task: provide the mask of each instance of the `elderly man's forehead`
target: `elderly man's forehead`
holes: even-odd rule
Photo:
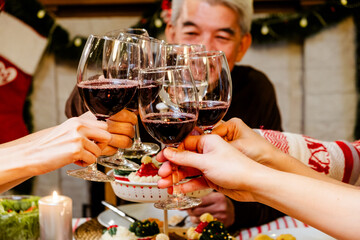
[[[197,25],[198,24],[203,23],[202,20],[198,23],[198,16],[202,19],[208,19],[207,23],[208,22],[214,23],[219,23],[219,28],[218,30],[227,32],[233,35],[235,32],[238,26],[241,30],[241,25],[239,25],[239,16],[237,11],[230,7],[222,1],[210,0],[184,0],[182,5],[181,10],[175,24],[184,27],[191,26],[198,27],[202,27]],[[210,8],[220,6],[222,9],[216,9],[210,9],[208,14],[207,10],[208,8],[204,6],[199,6],[199,4],[204,4],[209,4]],[[230,15],[234,17],[231,24],[220,24],[223,23],[230,23],[226,20]],[[220,16],[214,15],[214,11],[219,12],[227,16]],[[221,10],[224,9],[228,9],[229,12],[225,11]],[[230,14],[231,11],[234,15]],[[234,24],[235,22],[236,26]]]
[[[182,6],[179,6],[179,10],[178,14],[176,21],[177,21],[185,15],[193,12],[198,12],[199,9],[194,7],[195,6],[199,6],[196,4],[200,4],[204,3],[207,4],[212,7],[220,6],[225,8],[232,12],[236,15],[238,21],[241,16],[240,16],[238,11],[232,7],[230,6],[225,2],[217,0],[184,0],[180,2],[182,2]]]

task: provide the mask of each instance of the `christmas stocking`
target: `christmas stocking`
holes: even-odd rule
[[[36,32],[28,25],[11,15],[0,9],[0,97],[0,143],[7,142],[25,136],[28,132],[23,117],[23,111],[24,105],[32,80],[32,76],[34,73],[47,44],[47,39]],[[0,0],[0,7],[2,5]]]

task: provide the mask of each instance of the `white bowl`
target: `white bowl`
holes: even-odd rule
[[[167,189],[160,189],[157,187],[157,183],[138,183],[126,181],[116,180],[110,183],[116,196],[120,198],[128,201],[137,202],[155,202],[166,199],[168,196]],[[192,192],[186,194],[187,196],[196,197],[201,197],[206,195],[213,191],[212,189],[205,189],[201,190]],[[113,170],[111,170],[107,174],[113,177]]]

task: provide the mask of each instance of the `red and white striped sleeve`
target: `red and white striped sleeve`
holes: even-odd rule
[[[259,134],[275,146],[284,152],[301,161],[313,169],[323,174],[340,181],[354,185],[360,186],[360,141],[350,143],[346,141],[336,141],[330,142],[317,140],[313,138],[299,134],[269,130],[262,130],[256,130]]]

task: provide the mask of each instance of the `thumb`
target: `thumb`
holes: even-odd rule
[[[200,165],[199,161],[202,157],[202,154],[200,154],[188,151],[182,151],[178,149],[172,148],[165,148],[163,152],[165,158],[174,163],[178,165],[189,167],[191,167],[199,169]]]

